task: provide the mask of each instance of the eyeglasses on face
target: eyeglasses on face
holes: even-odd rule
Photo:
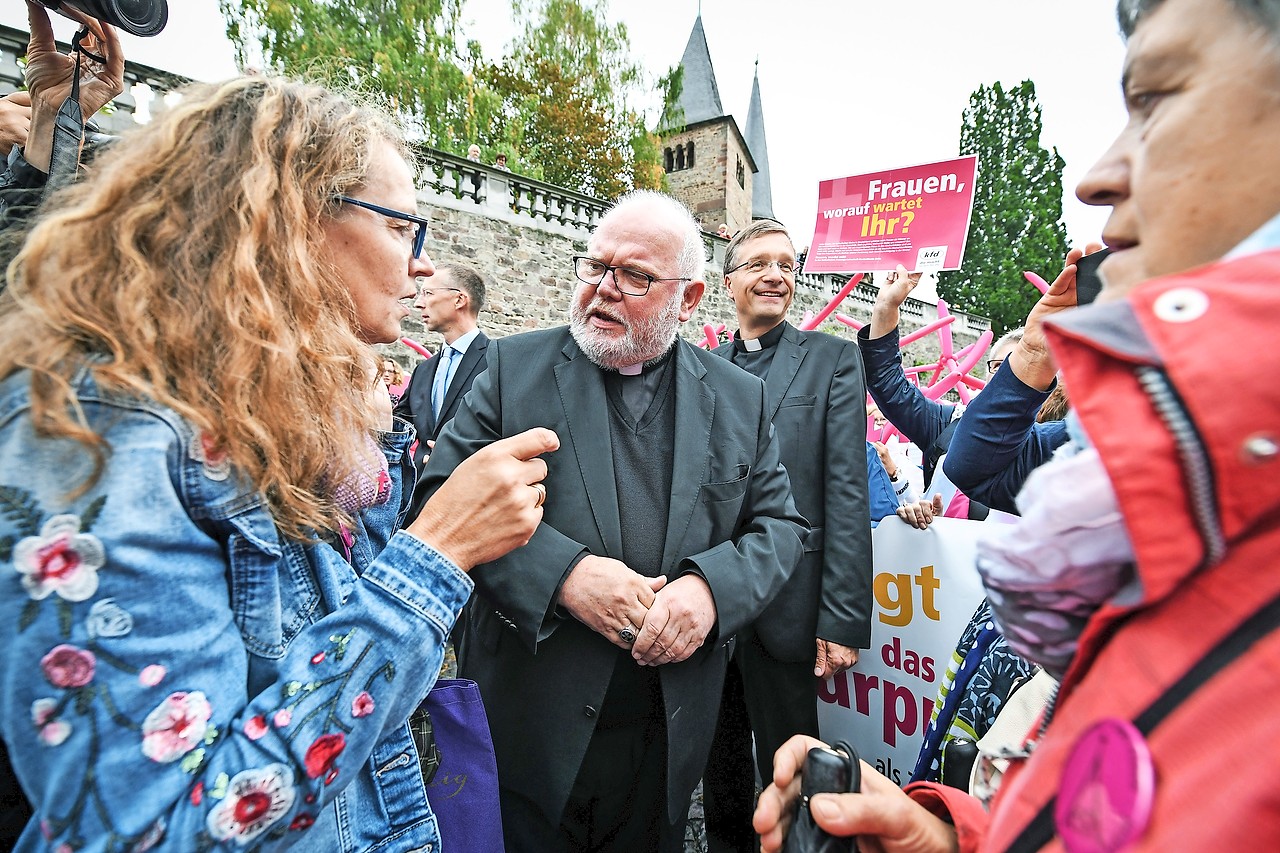
[[[463,292],[460,288],[448,287],[439,287],[419,286],[418,291],[420,294],[433,295],[438,292],[454,292],[459,293]]]
[[[770,266],[776,266],[782,276],[793,277],[798,272],[796,263],[785,261],[767,261],[760,259],[753,259],[737,265],[725,271],[725,276],[743,269],[751,275],[762,275]]]
[[[426,230],[429,220],[416,214],[395,210],[361,200],[345,196],[338,196],[337,201],[363,208],[386,217],[411,223],[414,227],[412,238],[412,259],[420,258],[425,244]]]
[[[994,374],[1000,367],[1003,363],[1005,359],[992,359],[985,362],[989,373]]]
[[[608,273],[613,272],[614,283],[621,294],[632,296],[645,296],[654,282],[676,281],[687,282],[692,278],[659,278],[631,268],[609,265],[587,256],[573,256],[575,274],[579,280],[593,286],[600,285]]]

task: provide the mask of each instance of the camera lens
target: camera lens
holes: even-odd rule
[[[61,6],[74,8],[137,36],[153,36],[161,32],[167,23],[168,13],[167,0],[62,0]]]

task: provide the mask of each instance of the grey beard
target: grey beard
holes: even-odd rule
[[[569,325],[571,336],[590,361],[604,369],[613,370],[639,363],[650,364],[660,359],[674,343],[678,333],[682,293],[678,290],[660,313],[646,320],[630,322],[622,339],[618,341],[603,338],[587,324],[590,313],[597,304],[596,300],[584,308],[575,303],[571,308]]]

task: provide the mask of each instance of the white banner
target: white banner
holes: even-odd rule
[[[857,667],[818,685],[818,711],[821,735],[824,741],[847,740],[858,750],[862,758],[900,786],[908,782],[953,649],[984,594],[974,564],[974,545],[985,523],[940,517],[922,532],[890,515],[873,531],[874,571],[874,600],[871,648],[863,652]]]

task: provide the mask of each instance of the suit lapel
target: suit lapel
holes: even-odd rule
[[[621,527],[609,426],[606,392],[601,371],[570,341],[562,351],[568,360],[555,366],[554,373],[568,428],[568,435],[588,497],[588,503],[607,553],[603,555],[622,560]]]
[[[715,392],[703,379],[707,369],[691,351],[692,346],[678,339],[677,345],[675,378],[676,408],[671,500],[662,564],[664,573],[669,571],[680,553],[680,547],[693,514],[694,507],[702,485],[710,451],[711,428],[716,402]]]
[[[802,339],[793,327],[788,324],[784,328],[783,333],[777,344],[777,350],[769,367],[766,383],[766,398],[771,421],[776,414],[807,353],[801,344]]]
[[[445,416],[456,403],[460,395],[461,388],[467,384],[465,380],[472,372],[483,356],[488,342],[487,338],[481,331],[472,342],[454,370],[441,407],[441,414]]]

